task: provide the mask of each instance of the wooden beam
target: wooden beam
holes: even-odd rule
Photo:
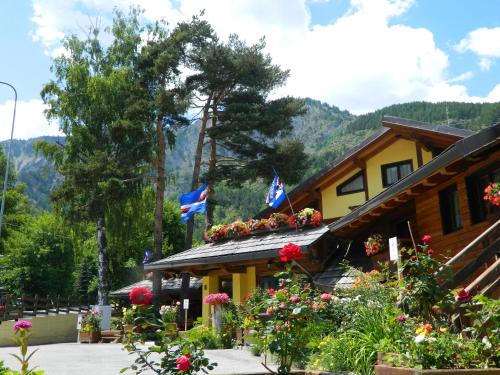
[[[423,164],[422,147],[421,143],[417,140],[416,141],[416,147],[417,163],[418,167],[421,167]]]

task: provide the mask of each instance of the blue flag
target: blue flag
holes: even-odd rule
[[[150,251],[149,247],[146,247],[145,250],[145,256],[143,262],[143,264],[147,264],[151,262],[152,254],[151,249]]]
[[[181,223],[186,223],[194,213],[205,213],[206,209],[207,186],[204,183],[200,188],[196,190],[179,196],[180,207],[181,211]]]
[[[286,194],[284,185],[281,181],[277,175],[275,175],[267,196],[266,201],[267,204],[274,209],[278,208],[280,204],[285,200]]]

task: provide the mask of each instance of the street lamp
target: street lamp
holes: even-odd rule
[[[4,180],[3,188],[2,199],[0,210],[0,237],[1,239],[1,234],[3,221],[3,217],[5,206],[6,194],[8,182],[8,178],[10,158],[12,142],[14,129],[16,112],[17,100],[17,92],[14,86],[6,82],[0,81],[0,83],[9,86],[13,90],[15,95],[15,99],[13,115],[12,123],[11,132],[8,150],[6,162],[6,166]]]

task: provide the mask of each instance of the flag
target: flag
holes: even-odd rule
[[[143,264],[147,264],[151,262],[152,253],[150,249],[147,246],[145,249],[145,256],[143,262]]]
[[[278,208],[279,206],[284,200],[286,196],[285,188],[279,177],[276,174],[267,195],[266,202],[267,204],[274,209]]]
[[[180,207],[181,211],[181,223],[186,223],[194,213],[204,213],[206,210],[206,205],[207,187],[205,183],[198,189],[193,191],[179,196]]]

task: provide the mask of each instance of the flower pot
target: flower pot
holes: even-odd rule
[[[128,324],[123,324],[123,329],[124,333],[126,333],[132,331],[133,331],[134,327],[134,324],[132,324],[126,323]]]
[[[412,368],[394,367],[386,365],[375,365],[375,374],[378,375],[449,375],[447,374],[454,375],[500,375],[500,368],[476,369],[420,369]]]
[[[178,333],[179,330],[176,322],[171,322],[169,323],[165,323],[164,329],[165,331],[165,336],[171,337],[175,337],[179,334]]]
[[[80,331],[80,343],[96,343],[100,341],[101,337],[100,331],[83,331],[85,332]]]
[[[211,305],[212,311],[212,327],[214,327],[217,333],[221,333],[222,323],[222,308],[220,304],[214,304],[216,305]]]

